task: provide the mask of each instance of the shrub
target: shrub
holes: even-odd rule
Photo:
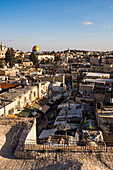
[[[57,149],[56,152],[62,152],[62,149]]]
[[[42,150],[41,153],[45,153],[46,151],[47,150]]]

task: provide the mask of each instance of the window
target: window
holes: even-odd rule
[[[26,105],[26,101],[27,101],[25,96],[24,98],[24,102]]]
[[[31,92],[29,95],[29,100],[31,100]]]
[[[17,105],[20,106],[20,101],[17,101]]]
[[[11,116],[14,112],[14,108],[13,108],[9,110],[8,113],[9,114],[11,114]]]
[[[34,97],[36,97],[36,92],[34,92]]]

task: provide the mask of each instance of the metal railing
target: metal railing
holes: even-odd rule
[[[105,145],[100,144],[95,146],[86,145],[84,146],[80,146],[75,143],[76,142],[64,143],[60,143],[62,144],[56,143],[50,143],[46,141],[48,140],[39,140],[38,139],[37,144],[35,140],[33,141],[34,140],[29,140],[28,142],[27,140],[25,144],[24,141],[21,141],[21,147],[25,149],[23,150],[35,150],[39,151],[42,150],[46,150],[50,151],[58,149],[62,149],[62,151],[70,150],[71,151],[92,151],[90,150],[95,151],[106,151],[108,150],[111,151],[109,150],[113,151],[113,147],[108,147],[104,144]]]

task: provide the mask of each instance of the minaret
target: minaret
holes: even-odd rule
[[[66,63],[68,63],[68,61],[69,53],[66,53]]]
[[[1,50],[3,50],[3,42],[1,42]]]
[[[68,48],[68,53],[70,53],[70,48]]]
[[[1,42],[1,46],[3,47],[3,42]]]

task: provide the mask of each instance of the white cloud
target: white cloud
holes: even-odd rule
[[[113,27],[110,25],[105,25],[105,27],[111,29]]]
[[[87,25],[92,25],[93,23],[88,21],[86,22],[82,22],[82,24],[86,25],[89,26]]]
[[[112,28],[113,27],[109,25],[108,28]]]
[[[94,35],[94,33],[87,33],[84,35],[89,36]]]

